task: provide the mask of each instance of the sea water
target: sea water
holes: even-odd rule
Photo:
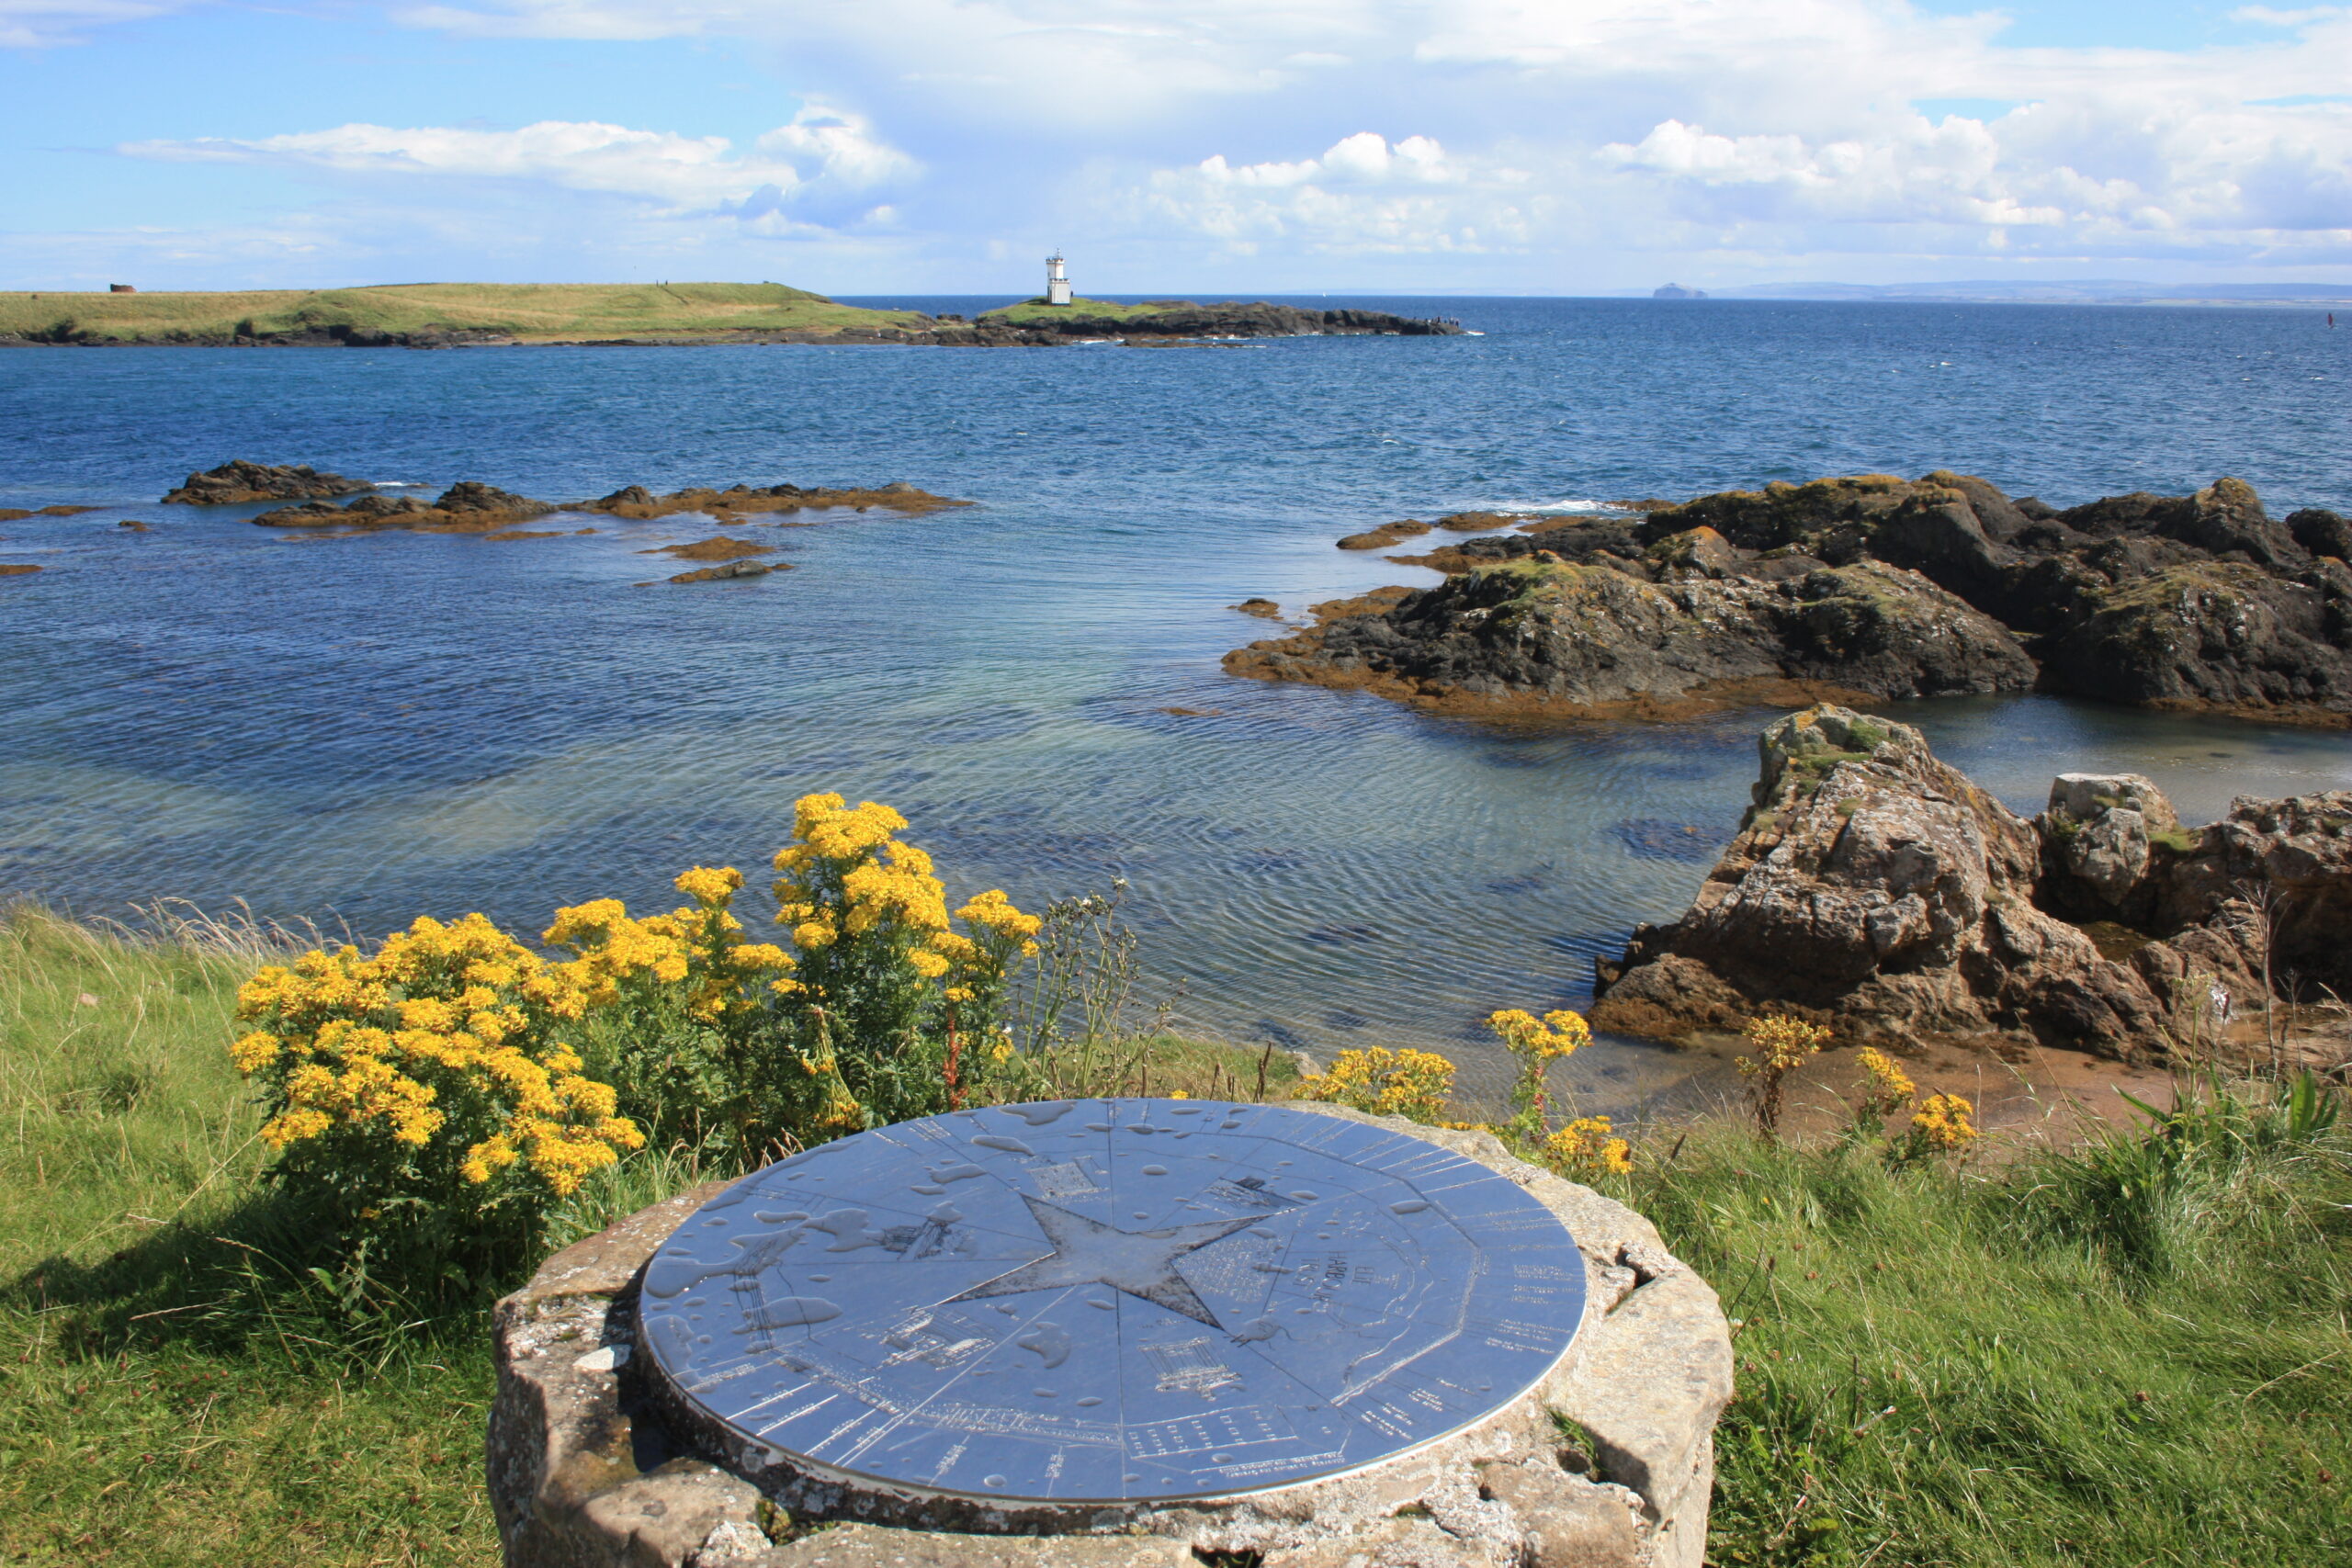
[[[897,806],[956,895],[1001,885],[1026,908],[1125,881],[1148,979],[1185,1028],[1315,1055],[1373,1043],[1446,1050],[1490,1086],[1498,1066],[1477,1021],[1496,1007],[1575,1005],[1634,922],[1677,915],[1738,822],[1769,711],[1510,732],[1422,716],[1372,696],[1227,679],[1220,655],[1281,628],[1227,607],[1263,595],[1295,615],[1317,601],[1435,574],[1333,548],[1336,536],[1395,518],[1696,492],[1844,472],[1962,469],[2061,505],[2137,489],[2179,493],[2235,473],[2272,507],[2352,506],[2346,333],[2308,310],[1354,299],[1332,302],[1460,318],[1477,337],[1304,339],[1201,347],[13,351],[0,355],[0,505],[100,504],[84,516],[0,524],[0,559],[46,569],[0,584],[0,893],[105,916],[164,897],[379,934],[420,914],[482,911],[534,933],[557,906],[608,894],[659,909],[687,864],[739,864],[758,888],[799,795],[826,790]],[[156,505],[187,473],[234,457],[313,464],[421,494],[469,479],[556,501],[626,486],[910,483],[980,504],[922,518],[845,513],[810,527],[744,527],[797,570],[755,580],[669,586],[678,562],[640,552],[716,532],[704,519],[549,518],[526,529],[595,533],[519,542],[398,533],[326,538],[250,526],[256,511]],[[1894,705],[1953,761],[2022,812],[2037,809],[2057,771],[2126,767],[2152,774],[2195,820],[2221,814],[2231,797],[2352,785],[2347,737],[2027,696]],[[1664,1055],[1621,1044],[1578,1059],[1601,1084],[1657,1081]]]

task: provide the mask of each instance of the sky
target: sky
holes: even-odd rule
[[[0,288],[309,288],[411,281],[778,280],[835,295],[1035,292],[1047,250],[1066,249],[1080,293],[1469,289],[1546,294],[1815,280],[1880,283],[1955,279],[2352,282],[2352,5],[2281,8],[2172,0],[2030,0],[2001,9],[1904,0],[0,0]]]

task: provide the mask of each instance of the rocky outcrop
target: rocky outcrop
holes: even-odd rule
[[[1827,1021],[1851,1040],[1916,1043],[1926,1037],[2031,1041],[2129,1058],[2165,1058],[2275,992],[2290,1002],[2352,984],[2352,791],[2235,806],[2223,823],[2187,831],[2153,783],[2136,775],[2061,775],[2043,816],[2025,820],[1933,757],[1917,730],[1827,705],[1780,719],[1760,738],[1761,773],[1741,830],[1679,921],[1637,928],[1621,963],[1600,966],[1596,1026],[1665,1038],[1737,1028],[1763,1011],[1791,1012]]]
[[[1983,479],[1940,471],[1916,481],[1868,475],[1708,496],[1645,518],[1638,533],[1647,542],[1703,524],[1741,551],[1806,556],[1834,564],[1867,558],[1917,570],[2022,635],[2041,666],[2043,690],[2164,706],[2219,709],[2337,724],[2352,723],[2352,570],[2343,562],[2345,523],[2333,513],[2301,511],[2289,525],[2271,521],[2251,486],[2227,477],[2188,497],[2127,494],[2059,512],[2030,500],[2013,502]]]
[[[270,501],[305,501],[371,492],[373,486],[333,472],[322,472],[308,466],[270,466],[237,458],[208,471],[188,474],[184,484],[163,496],[163,502],[197,505],[228,505]]]
[[[1216,338],[1259,338],[1317,335],[1458,335],[1464,331],[1456,321],[1404,317],[1384,312],[1356,310],[1311,310],[1266,302],[1199,304],[1174,300],[1112,314],[1080,306],[1012,315],[985,313],[968,327],[940,325],[922,336],[942,346],[1033,346],[1082,340],[1140,343]]]
[[[1634,515],[1551,518],[1394,559],[1464,577],[1547,557],[1657,584],[1693,579],[1771,585],[1872,563],[1917,574],[2003,628],[2033,666],[2040,689],[2161,707],[2226,711],[2291,722],[2352,726],[2352,525],[2333,512],[2304,510],[2274,523],[2248,485],[2226,478],[2188,498],[2133,493],[2060,512],[2030,498],[2013,501],[1983,479],[1940,471],[1916,481],[1873,474],[1716,494]],[[1365,685],[1303,647],[1283,661],[1236,656],[1237,672]],[[1503,660],[1456,671],[1452,678],[1511,687],[1518,674]],[[1430,610],[1409,597],[1390,615],[1401,637],[1412,638]],[[1607,621],[1595,626],[1590,657],[1607,661],[1618,631]],[[1758,645],[1756,659],[1784,663],[1787,650]],[[1342,542],[1350,548],[1381,544],[1377,531]],[[1838,682],[1851,691],[1878,691],[1877,680]],[[1462,598],[1452,583],[1429,594]],[[1426,682],[1393,694],[1426,694]]]
[[[727,522],[753,513],[792,513],[806,510],[848,509],[862,513],[874,507],[911,516],[975,503],[934,495],[902,480],[876,487],[840,489],[808,489],[786,483],[759,489],[736,483],[724,489],[696,488],[657,495],[642,486],[632,485],[596,500],[571,503],[567,510],[597,512],[637,519],[650,519],[688,512],[702,513]]]
[[[2032,664],[2007,631],[1917,573],[1871,561],[1779,580],[1710,576],[1702,542],[1657,570],[1611,557],[1577,563],[1543,556],[1472,572],[1385,607],[1367,601],[1356,614],[1323,605],[1323,623],[1286,638],[1260,641],[1226,658],[1231,674],[1367,689],[1448,712],[1474,714],[1667,712],[1677,703],[1805,700],[1835,693],[1867,699],[2026,689],[2033,681]]]
[[[258,525],[292,528],[338,527],[367,530],[403,529],[425,532],[485,533],[503,528],[516,521],[542,515],[560,510],[555,505],[515,494],[476,481],[460,481],[429,503],[418,498],[369,495],[340,507],[322,501],[264,513],[250,520]]]

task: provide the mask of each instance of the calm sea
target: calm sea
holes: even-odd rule
[[[1336,536],[1398,516],[1693,492],[1834,473],[1962,468],[2061,505],[2136,488],[2176,492],[2239,474],[2272,506],[2352,506],[2352,337],[2309,311],[1487,299],[1345,300],[1463,320],[1479,337],[1290,341],[1183,349],[21,350],[0,355],[0,505],[101,502],[95,514],[0,525],[0,559],[49,569],[0,587],[0,890],[103,916],[164,896],[381,931],[420,913],[481,910],[535,931],[555,906],[605,894],[666,908],[668,875],[696,862],[763,869],[801,793],[827,789],[895,804],[958,892],[1001,884],[1026,905],[1127,879],[1152,983],[1195,1029],[1325,1053],[1352,1043],[1418,1044],[1487,1063],[1476,1020],[1496,1006],[1574,1004],[1634,921],[1678,913],[1739,817],[1765,713],[1511,735],[1419,716],[1371,697],[1227,680],[1218,656],[1271,628],[1227,607],[1258,594],[1286,607],[1429,574],[1333,549]],[[153,501],[188,471],[236,457],[320,465],[371,480],[437,487],[468,478],[549,499],[590,498],[623,485],[912,483],[981,505],[922,521],[866,517],[768,531],[799,570],[747,583],[638,587],[677,568],[637,552],[706,534],[694,522],[594,523],[594,535],[525,543],[413,535],[307,539]],[[2352,785],[2352,740],[2031,697],[1902,705],[1945,755],[2024,811],[2061,769],[2129,767],[2151,773],[2198,818],[2233,796]],[[1619,1087],[1668,1069],[1627,1046],[1579,1059]],[[996,300],[919,300],[967,313]]]

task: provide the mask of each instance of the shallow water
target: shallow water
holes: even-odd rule
[[[535,931],[556,905],[606,893],[667,907],[666,876],[690,863],[763,865],[801,793],[828,788],[899,806],[957,892],[1001,883],[1025,905],[1126,877],[1154,985],[1194,1028],[1324,1053],[1351,1043],[1420,1043],[1488,1064],[1476,1020],[1495,1006],[1574,1004],[1633,922],[1677,914],[1739,818],[1764,713],[1501,735],[1351,694],[1227,680],[1218,656],[1274,628],[1226,608],[1253,593],[1306,604],[1428,573],[1333,549],[1336,536],[1404,514],[1702,491],[1833,472],[1962,468],[2061,504],[2137,488],[2177,492],[2236,472],[2271,504],[2352,507],[2343,341],[2301,311],[1428,300],[1369,304],[1462,317],[1482,338],[1312,340],[1172,350],[19,351],[0,355],[0,505],[102,502],[92,515],[0,525],[0,558],[51,569],[0,584],[0,890],[102,914],[158,896],[347,922],[360,932],[473,907]],[[919,521],[867,514],[801,528],[754,527],[800,570],[743,583],[635,587],[677,568],[634,552],[710,532],[692,520],[571,519],[595,535],[522,543],[405,534],[308,539],[247,526],[254,507],[199,512],[152,502],[184,474],[238,455],[434,486],[470,478],[558,500],[628,484],[911,482],[983,504]],[[2201,819],[2232,797],[2352,785],[2352,740],[2034,697],[1899,705],[1948,759],[2026,811],[2062,769],[2134,767]],[[1590,1075],[1679,1070],[1630,1046],[1578,1059]]]

